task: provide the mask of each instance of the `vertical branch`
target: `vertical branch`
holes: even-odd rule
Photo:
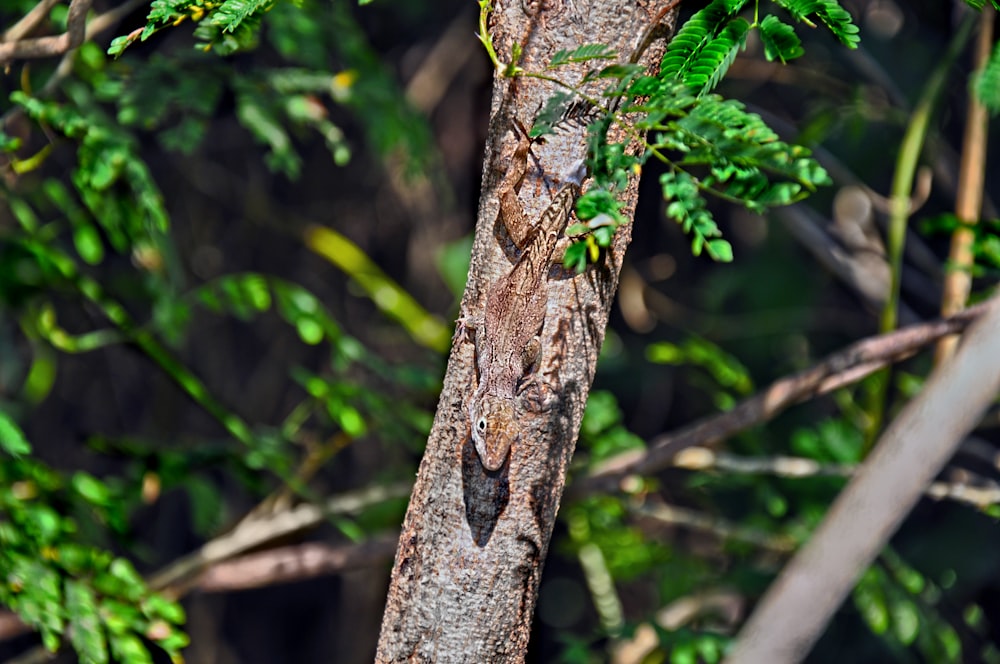
[[[448,662],[517,662],[524,661],[542,572],[568,468],[597,361],[630,229],[622,225],[602,265],[581,276],[551,279],[546,268],[545,309],[537,374],[554,387],[555,405],[522,413],[514,451],[502,467],[488,472],[477,455],[470,435],[469,406],[478,381],[473,344],[456,334],[434,422],[407,511],[393,568],[376,657],[377,662],[421,661]],[[673,25],[678,0],[659,0],[643,3],[501,2],[480,1],[480,38],[496,70],[478,219],[462,312],[481,312],[489,288],[510,274],[514,263],[505,250],[510,238],[497,231],[504,179],[517,148],[518,125],[530,125],[557,87],[554,77],[540,76],[557,52],[599,40],[618,53],[623,63],[639,48],[640,64],[653,69],[664,52],[660,40],[643,52],[639,47],[653,22]],[[537,148],[517,198],[524,217],[539,223],[552,207],[550,180],[578,166],[587,151],[583,127],[552,136]],[[586,65],[562,67],[559,81],[574,86],[586,76]],[[637,176],[623,193],[626,214],[631,215],[638,197]]]
[[[944,280],[941,311],[943,316],[949,316],[964,308],[970,292],[972,279],[974,228],[981,214],[986,162],[986,147],[988,136],[988,111],[970,87],[968,94],[968,105],[957,191],[955,213],[960,224],[952,236],[947,269]],[[975,71],[982,71],[989,59],[992,45],[995,12],[991,6],[986,6],[983,11],[975,54]],[[958,338],[949,335],[938,342],[935,359],[939,364],[953,354]]]

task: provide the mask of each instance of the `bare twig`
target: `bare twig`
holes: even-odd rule
[[[230,532],[208,542],[198,550],[172,563],[149,578],[149,586],[155,590],[169,590],[171,595],[180,596],[202,572],[212,566],[282,537],[302,532],[318,525],[331,515],[355,512],[366,506],[394,498],[404,497],[409,494],[410,485],[399,484],[386,487],[375,487],[331,498],[322,507],[309,504],[303,504],[287,510],[245,520]]]
[[[206,570],[197,581],[197,588],[204,592],[228,592],[302,580],[391,561],[398,539],[398,533],[353,544],[335,546],[314,542],[272,549],[257,553],[248,554],[232,560],[216,564]]]
[[[13,26],[4,32],[0,38],[0,42],[15,42],[20,40],[32,31],[48,14],[52,7],[59,3],[61,0],[42,0],[26,14]]]
[[[851,477],[857,473],[861,466],[850,464],[823,464],[808,458],[781,456],[762,458],[750,458],[713,450],[703,447],[691,447],[674,456],[673,463],[675,467],[693,470],[716,470],[724,473],[743,474],[763,474],[791,478],[802,478],[824,476]],[[991,505],[1000,504],[1000,486],[993,484],[989,486],[976,486],[963,482],[933,482],[926,488],[925,496],[935,500],[948,499],[982,509]]]
[[[968,308],[952,317],[922,323],[859,341],[836,353],[811,368],[777,381],[765,390],[741,402],[729,411],[703,419],[677,432],[654,439],[647,450],[622,454],[607,461],[568,489],[573,497],[609,488],[630,475],[651,473],[669,466],[674,456],[682,450],[693,446],[714,444],[770,419],[793,404],[828,393],[857,381],[888,364],[909,356],[945,335],[959,333],[988,309],[987,303]]]
[[[71,0],[68,12],[66,32],[60,35],[0,43],[0,64],[4,64],[14,59],[19,59],[49,57],[62,54],[77,48],[84,40],[86,32],[86,18],[93,0]]]
[[[988,111],[970,87],[955,208],[955,215],[962,224],[952,234],[949,257],[950,269],[945,273],[941,309],[942,316],[951,315],[964,307],[970,293],[972,281],[974,226],[979,220],[982,208],[986,163],[986,148],[988,133]],[[985,6],[981,18],[975,56],[977,70],[982,70],[989,59],[993,41],[993,31],[995,12],[991,6]],[[935,360],[941,363],[954,352],[958,338],[949,335],[938,342]]]
[[[687,508],[665,504],[636,507],[631,510],[636,514],[662,522],[708,533],[723,540],[729,540],[744,543],[786,556],[790,555],[796,548],[796,540],[788,535],[773,534],[746,527],[719,517]]]

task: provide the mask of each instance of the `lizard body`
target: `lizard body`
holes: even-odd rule
[[[471,435],[482,464],[488,471],[495,471],[503,465],[513,444],[518,440],[522,429],[515,412],[515,401],[537,369],[541,353],[540,333],[546,313],[548,272],[558,242],[563,234],[579,194],[583,174],[581,166],[564,182],[535,224],[529,225],[522,214],[517,196],[525,171],[529,143],[526,134],[519,144],[509,169],[500,185],[500,219],[522,252],[510,271],[491,285],[486,294],[484,310],[474,336],[477,370],[479,381],[470,404]]]

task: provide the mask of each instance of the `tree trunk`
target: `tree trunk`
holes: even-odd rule
[[[469,401],[477,383],[473,343],[458,334],[453,344],[437,413],[404,522],[393,568],[376,661],[515,662],[524,660],[542,568],[614,294],[631,228],[621,226],[609,251],[582,275],[549,273],[547,315],[541,336],[542,356],[536,373],[552,388],[553,406],[517,419],[522,436],[499,471],[486,472],[470,438]],[[624,62],[655,34],[655,21],[673,29],[677,0],[641,2],[585,2],[581,0],[505,0],[492,13],[490,33],[501,61],[508,62],[515,44],[523,48],[519,65],[527,72],[542,72],[556,51],[599,41],[615,49]],[[477,226],[468,283],[461,308],[465,315],[480,315],[488,287],[513,267],[499,219],[498,187],[517,142],[516,121],[530,128],[540,106],[558,89],[551,82],[529,77],[504,78],[499,71],[495,80]],[[519,199],[526,217],[537,220],[553,196],[553,184],[585,156],[584,128],[573,125],[533,147]],[[663,52],[662,39],[643,49],[639,62],[655,68]],[[605,61],[554,72],[562,81],[577,83],[589,67],[608,65]],[[637,176],[623,194],[626,214],[632,216],[637,196]]]

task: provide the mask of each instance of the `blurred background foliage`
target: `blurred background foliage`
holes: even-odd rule
[[[17,613],[0,615],[0,656],[7,660],[40,644],[87,662],[185,660],[193,662],[371,661],[396,531],[431,418],[468,261],[491,84],[490,65],[474,35],[476,3],[460,0],[431,3],[318,1],[201,3],[94,0],[87,43],[66,57],[11,62],[2,75],[0,260],[0,602]],[[770,63],[753,37],[718,91],[745,103],[785,138],[810,145],[835,182],[804,205],[766,218],[711,203],[736,258],[726,265],[692,257],[680,228],[663,218],[656,167],[648,167],[619,296],[574,463],[574,477],[700,417],[725,410],[770,382],[878,329],[891,269],[877,229],[887,217],[876,192],[889,193],[900,145],[929,76],[953,43],[959,54],[932,101],[936,109],[922,156],[933,185],[913,217],[901,266],[903,323],[936,316],[948,249],[970,83],[988,98],[998,75],[973,76],[971,23],[984,20],[958,2],[844,2],[863,38],[851,53],[821,31],[800,30],[805,56],[786,67]],[[578,496],[564,504],[543,583],[531,653],[533,661],[716,662],[753,602],[822,516],[851,466],[863,459],[873,419],[869,394],[884,389],[887,418],[917,389],[932,363],[925,352],[893,371],[792,410],[727,442],[707,462],[637,479],[622,494]],[[1000,661],[1000,578],[991,553],[1000,543],[996,505],[927,500],[919,506],[837,616],[809,661]],[[201,571],[320,544],[351,559],[288,577],[265,565],[252,588],[210,584]],[[996,411],[964,446],[943,481],[985,489],[998,487]],[[976,293],[995,281],[1000,263],[993,201],[1000,181],[986,172],[984,222],[975,233]],[[57,35],[66,28],[67,5],[50,3],[37,32]],[[12,26],[37,4],[18,0],[0,7],[0,26]],[[798,477],[782,471],[781,460],[811,461],[816,471]],[[298,527],[282,529],[279,518],[323,505]],[[257,525],[265,534],[239,549],[230,535]]]

